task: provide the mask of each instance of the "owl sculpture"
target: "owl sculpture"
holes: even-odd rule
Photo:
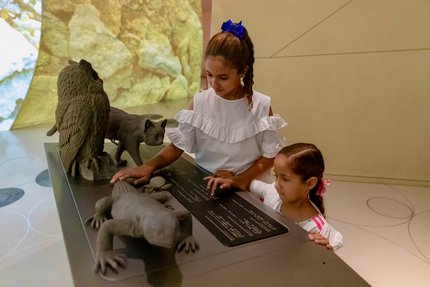
[[[57,84],[58,101],[55,114],[55,126],[46,134],[51,135],[57,131],[59,132],[59,153],[66,172],[75,177],[79,175],[90,180],[109,178],[113,174],[109,167],[114,165],[110,155],[104,152],[104,140],[109,117],[110,106],[108,97],[103,88],[103,81],[99,78],[98,74],[86,60],[83,59],[78,62],[70,60],[68,65],[59,73]]]

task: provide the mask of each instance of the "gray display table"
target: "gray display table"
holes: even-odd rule
[[[370,286],[334,253],[316,245],[308,239],[306,232],[266,206],[246,192],[231,193],[216,199],[206,198],[202,178],[207,173],[195,166],[191,157],[184,156],[172,165],[162,170],[161,174],[173,184],[172,195],[169,204],[176,208],[183,209],[188,208],[193,214],[193,234],[200,247],[198,252],[189,254],[177,253],[173,250],[150,245],[143,239],[136,239],[125,237],[114,237],[114,248],[126,254],[128,258],[127,268],[120,270],[117,274],[110,271],[105,275],[94,273],[95,238],[98,233],[83,222],[94,213],[94,204],[100,198],[110,194],[112,187],[107,180],[94,182],[72,178],[65,174],[57,149],[57,143],[44,143],[46,156],[73,278],[75,286],[271,286]],[[144,160],[149,158],[161,148],[141,145],[141,153]]]

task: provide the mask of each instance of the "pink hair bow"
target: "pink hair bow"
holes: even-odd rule
[[[322,180],[319,186],[317,192],[316,190],[316,194],[317,196],[321,196],[328,190],[325,188],[331,184],[331,180],[327,179],[323,180]]]

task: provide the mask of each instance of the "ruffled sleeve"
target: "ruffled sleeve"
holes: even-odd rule
[[[172,144],[173,144],[177,147],[187,152],[192,153],[196,153],[196,138],[195,134],[196,134],[195,128],[191,125],[187,124],[188,123],[179,122],[178,126],[174,128],[166,128],[166,134]],[[180,113],[185,111],[181,111]]]
[[[288,124],[278,115],[272,115],[274,116],[269,116],[262,119],[268,122],[267,127],[261,134],[261,140],[260,147],[262,156],[269,158],[275,157],[278,153],[285,145],[279,132],[281,128],[286,126]]]

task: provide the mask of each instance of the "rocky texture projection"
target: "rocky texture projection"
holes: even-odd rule
[[[67,63],[68,59],[78,60],[83,58],[92,63],[105,83],[104,88],[109,97],[111,105],[120,108],[134,107],[166,100],[186,98],[198,91],[200,83],[202,49],[201,0],[73,0],[67,1],[43,0],[42,35],[39,56],[33,81],[28,95],[14,124],[14,128],[43,123],[51,122],[56,100],[55,84],[58,73]]]

